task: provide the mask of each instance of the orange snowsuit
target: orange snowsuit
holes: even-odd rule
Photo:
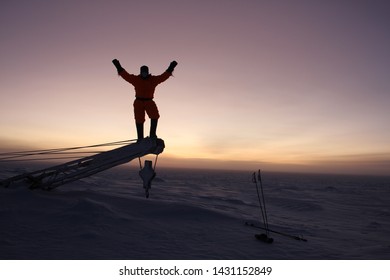
[[[145,79],[138,75],[129,74],[126,70],[122,70],[119,74],[122,78],[134,86],[135,90],[135,96],[136,98],[133,104],[134,110],[134,116],[137,123],[145,123],[145,111],[148,115],[150,119],[159,119],[160,116],[158,110],[157,106],[153,100],[154,96],[155,89],[157,85],[167,80],[172,74],[167,71],[160,75],[156,76],[150,75]]]

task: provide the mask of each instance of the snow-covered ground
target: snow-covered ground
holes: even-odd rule
[[[255,239],[254,235],[263,231],[245,225],[245,221],[261,225],[256,189],[251,180],[251,172],[235,172],[169,169],[157,169],[157,177],[153,183],[149,200],[145,198],[142,183],[135,168],[127,165],[57,188],[53,191],[29,190],[22,182],[6,188],[0,188],[0,259],[217,259],[390,259],[390,177],[311,175],[263,172],[263,182],[270,228],[277,231],[306,238],[308,242],[299,241],[273,233],[274,244],[267,244]],[[21,168],[1,166],[0,179],[21,173]]]

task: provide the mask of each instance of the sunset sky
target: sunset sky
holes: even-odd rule
[[[128,72],[138,74],[140,65],[148,65],[152,74],[162,74],[173,59],[179,63],[172,78],[157,87],[155,98],[161,116],[157,133],[167,144],[160,162],[167,165],[241,169],[262,168],[267,170],[383,174],[390,175],[390,32],[389,1],[261,1],[222,0],[206,1],[134,1],[30,0],[13,1],[7,0],[0,2],[0,150],[11,150],[79,146],[136,138],[132,105],[134,97],[133,87],[118,76],[110,60],[117,58]],[[149,119],[144,130],[149,131]]]

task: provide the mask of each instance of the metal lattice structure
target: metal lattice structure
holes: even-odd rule
[[[103,152],[90,156],[85,157],[62,164],[40,170],[22,174],[0,181],[0,185],[7,187],[18,181],[26,181],[32,189],[39,188],[49,190],[57,187],[92,175],[122,164],[124,164],[133,160],[149,154],[153,154],[157,155],[163,152],[165,145],[163,139],[156,139],[146,138],[141,141],[127,145],[108,151]]]

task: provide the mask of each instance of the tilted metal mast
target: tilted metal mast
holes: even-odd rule
[[[19,175],[0,181],[0,185],[7,187],[17,181],[27,181],[32,189],[39,188],[49,190],[64,184],[78,180],[119,165],[129,162],[134,159],[139,158],[148,154],[153,154],[157,155],[163,152],[165,145],[162,139],[156,139],[146,138],[136,143],[130,144],[110,151],[106,151],[62,164],[40,170]]]

